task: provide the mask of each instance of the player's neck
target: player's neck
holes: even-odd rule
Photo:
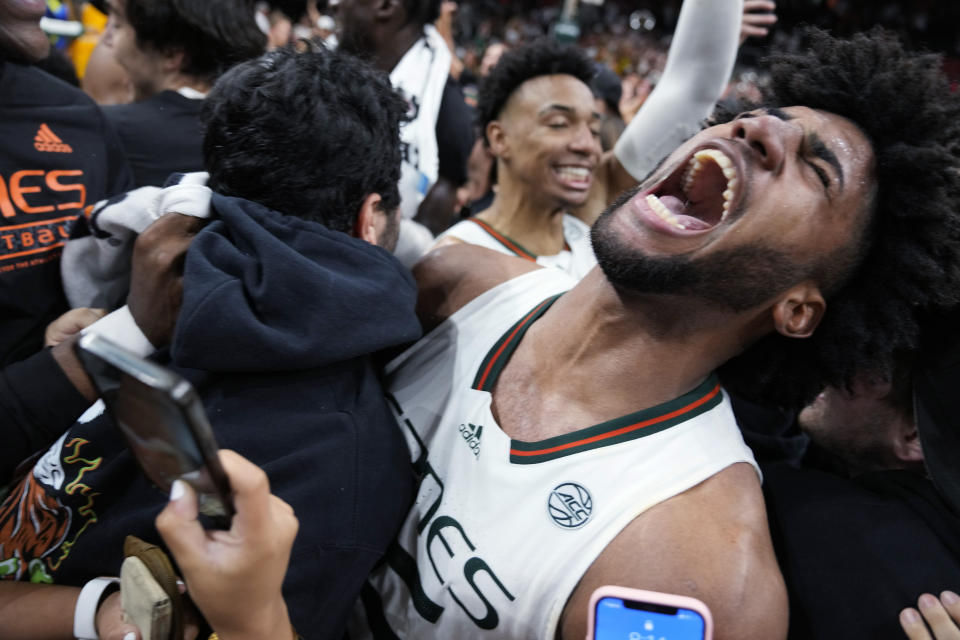
[[[490,208],[480,213],[477,217],[489,224],[500,233],[523,245],[523,247],[537,255],[553,255],[563,250],[565,245],[563,230],[563,209],[557,206],[549,206],[540,201],[535,201],[516,190],[500,189]]]
[[[529,398],[525,414],[528,428],[552,430],[547,438],[671,401],[697,387],[721,364],[741,351],[760,330],[760,315],[753,319],[721,317],[722,312],[706,309],[694,314],[685,304],[659,296],[646,301],[625,300],[612,288],[599,270],[594,270],[576,287],[563,296],[530,329],[503,372],[495,395],[511,384],[524,384]],[[553,410],[561,398],[567,398],[563,412]],[[530,436],[518,421],[516,435]]]

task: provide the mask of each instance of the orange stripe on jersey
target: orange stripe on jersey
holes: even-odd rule
[[[682,416],[692,411],[713,399],[720,393],[721,387],[718,382],[709,393],[695,401],[677,410],[643,421],[591,437],[548,448],[532,451],[526,451],[514,449],[510,449],[511,456],[525,457],[546,455],[557,452],[580,447],[613,438]]]

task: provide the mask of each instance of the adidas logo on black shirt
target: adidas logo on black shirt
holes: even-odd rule
[[[57,136],[46,123],[42,123],[34,139],[34,145],[37,151],[43,152],[64,153],[72,153],[72,148]]]

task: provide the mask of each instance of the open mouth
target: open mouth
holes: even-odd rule
[[[728,218],[738,199],[741,180],[732,159],[721,150],[713,148],[705,148],[697,151],[658,186],[645,196],[644,201],[655,214],[673,228],[688,231],[702,231],[712,229]]]

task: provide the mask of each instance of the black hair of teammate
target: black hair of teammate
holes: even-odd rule
[[[589,87],[595,73],[594,65],[582,50],[574,46],[563,45],[550,39],[541,39],[533,43],[509,50],[501,58],[487,77],[482,80],[479,89],[477,112],[477,121],[486,141],[486,127],[491,122],[497,120],[510,97],[523,83],[537,77],[551,75],[570,75],[576,77]]]
[[[262,55],[266,45],[266,36],[257,28],[250,3],[245,0],[123,0],[126,18],[135,31],[138,48],[166,52],[180,50],[184,52],[184,62],[181,70],[184,74],[212,82],[221,74],[234,64]]]
[[[842,41],[814,28],[807,33],[809,48],[802,54],[774,56],[770,61],[773,79],[770,107],[800,105],[837,114],[854,122],[873,144],[877,188],[861,245],[853,250],[854,261],[833,259],[821,281],[828,307],[820,325],[810,339],[794,340],[772,333],[719,370],[727,388],[749,399],[793,408],[809,402],[826,385],[849,388],[854,375],[861,372],[878,379],[890,379],[896,353],[915,350],[922,327],[921,313],[950,307],[960,300],[960,126],[960,100],[950,89],[938,56],[905,51],[895,37],[878,28]]]
[[[220,194],[250,199],[278,212],[322,223],[330,229],[350,233],[365,197],[375,192],[382,197],[381,210],[390,213],[398,207],[401,158],[399,128],[408,108],[406,102],[395,92],[385,74],[347,54],[317,46],[303,52],[289,46],[237,66],[222,76],[206,99],[201,116],[206,129],[203,144],[204,164],[210,175],[209,187]]]

